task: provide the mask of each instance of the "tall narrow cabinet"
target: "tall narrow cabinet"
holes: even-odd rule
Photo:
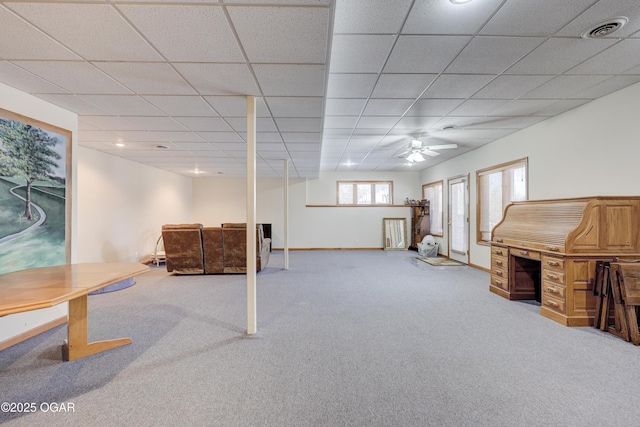
[[[411,204],[412,215],[411,232],[411,244],[410,249],[417,250],[419,244],[426,235],[430,234],[430,217],[429,200],[421,200],[416,203]]]

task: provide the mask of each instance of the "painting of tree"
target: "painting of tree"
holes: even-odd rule
[[[68,225],[71,217],[70,203],[66,196],[68,179],[71,175],[69,167],[71,132],[33,119],[0,109],[0,274],[23,269],[62,264],[70,261],[70,233]]]
[[[57,165],[56,161],[61,159],[60,154],[51,148],[60,142],[58,138],[50,136],[46,131],[30,125],[7,119],[0,119],[0,137],[2,144],[0,151],[0,173],[4,175],[13,176],[24,179],[26,183],[26,197],[23,218],[30,221],[34,220],[31,208],[31,187],[36,180],[51,181],[50,177]]]

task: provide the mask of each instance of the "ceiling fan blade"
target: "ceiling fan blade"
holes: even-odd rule
[[[425,146],[424,148],[432,150],[445,149],[453,149],[458,148],[457,144],[442,144],[444,145],[439,145]]]
[[[422,155],[423,154],[433,157],[440,155],[440,153],[431,150],[427,148],[424,148],[419,151]]]

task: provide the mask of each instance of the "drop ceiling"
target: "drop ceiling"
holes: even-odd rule
[[[140,163],[191,177],[245,177],[246,95],[257,96],[257,177],[281,177],[284,159],[290,160],[290,177],[314,178],[324,171],[403,171],[424,169],[640,81],[640,2],[636,0],[477,0],[457,5],[448,0],[236,0],[207,1],[66,1],[0,2],[0,82],[79,114],[79,145]],[[397,155],[406,150],[412,136],[422,136],[425,145],[458,144],[457,148],[413,165]],[[615,32],[593,40],[581,38],[582,33],[596,24],[617,17],[627,17],[627,24]]]

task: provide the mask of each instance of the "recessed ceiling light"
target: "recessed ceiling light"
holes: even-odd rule
[[[456,4],[462,4],[467,3],[473,0],[450,0],[451,3]]]
[[[120,142],[115,144],[117,147],[125,147],[125,144]]]

